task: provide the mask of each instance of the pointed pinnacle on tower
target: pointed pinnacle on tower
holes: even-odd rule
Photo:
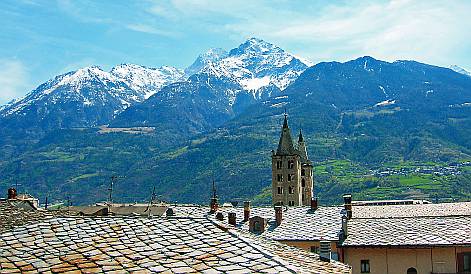
[[[284,116],[283,128],[288,128],[288,124],[287,117],[288,115],[286,111],[286,107],[285,109]]]

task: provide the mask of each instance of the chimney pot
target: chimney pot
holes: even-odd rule
[[[228,223],[233,226],[236,226],[236,214],[235,212],[231,212],[229,213],[228,214]]]
[[[274,207],[275,211],[275,217],[277,226],[281,225],[282,221],[283,214],[282,210],[282,206],[278,206],[280,205]]]
[[[16,199],[17,195],[17,192],[15,188],[9,188],[8,191],[8,199]]]
[[[251,203],[250,201],[245,201],[244,204],[244,222],[246,222],[250,219]]]
[[[321,240],[320,243],[319,255],[321,261],[329,262],[331,258],[331,245],[330,241],[325,241]]]
[[[218,199],[217,197],[213,197],[211,198],[210,207],[210,213],[215,213],[218,209],[219,205],[218,203]]]
[[[318,197],[313,197],[311,200],[311,210],[315,211],[316,210],[318,209]]]
[[[173,209],[171,208],[167,208],[166,212],[166,216],[169,217],[176,215],[175,214]]]
[[[352,216],[352,195],[350,194],[345,194],[344,196],[343,194],[344,202],[344,206],[347,214],[347,218],[350,219]]]

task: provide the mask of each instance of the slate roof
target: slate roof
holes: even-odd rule
[[[471,246],[471,216],[461,216],[457,217],[428,217],[406,218],[392,218],[352,219],[348,221],[348,238],[341,244],[344,246],[448,246],[455,245]]]
[[[351,273],[351,268],[338,262],[322,262],[317,255],[294,248],[240,230],[221,228],[209,219],[172,218],[97,217],[65,217],[45,220],[41,222],[15,228],[10,231],[0,234],[0,269],[5,273],[32,271],[39,272],[49,272],[81,271],[86,273],[105,272],[125,273],[129,272],[144,273],[264,273]]]
[[[450,203],[428,204],[399,205],[373,206],[354,206],[352,211],[353,215],[353,218],[387,218],[433,216],[452,216],[471,215],[471,202],[461,202],[457,203]]]
[[[257,207],[251,208],[251,217],[258,216],[268,219],[268,227],[262,235],[277,241],[317,241],[321,240],[338,241],[341,228],[341,220],[343,207],[333,207],[319,207],[316,211],[312,211],[309,207],[288,207],[283,210],[283,220],[280,226],[276,226],[275,221],[275,215],[273,207]],[[176,216],[208,216],[208,207],[197,207],[173,206]],[[227,216],[229,212],[235,212],[237,220],[237,227],[248,230],[248,222],[243,222],[243,207],[231,208],[224,207],[219,209],[218,212],[222,212],[224,217],[224,223],[227,223],[228,218]],[[215,214],[211,214],[210,218],[215,219]]]
[[[460,203],[426,204],[404,205],[372,206],[354,206],[352,211],[354,217],[348,221],[348,237],[341,245],[346,246],[461,246],[471,246],[471,202],[462,202]]]
[[[28,202],[22,201],[17,201],[15,200],[11,201],[5,200],[7,201],[0,201],[0,233],[11,229],[15,227],[31,223],[37,222],[43,219],[52,218],[55,216],[63,216],[69,213],[62,211],[56,211],[36,210],[31,207],[23,206],[23,204]]]
[[[85,206],[76,206],[70,207],[70,211],[74,212],[78,214],[80,213],[86,215],[92,215],[97,212],[104,209],[109,210],[110,214],[114,215],[129,216],[133,215],[136,216],[150,216],[148,215],[156,216],[160,216],[166,212],[167,206],[162,204],[153,205],[141,204],[136,205],[132,204],[124,204],[120,205],[114,205],[110,207],[105,205]]]

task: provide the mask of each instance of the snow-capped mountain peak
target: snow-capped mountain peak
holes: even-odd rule
[[[167,66],[163,66],[159,68],[148,68],[143,66],[132,64],[122,64],[115,67],[111,70],[110,74],[119,79],[125,82],[133,89],[137,91],[139,95],[146,99],[154,94],[164,86],[182,79],[184,75],[183,70]]]
[[[185,69],[185,73],[188,77],[201,71],[201,69],[207,66],[211,63],[217,62],[218,61],[224,58],[228,55],[227,51],[221,48],[210,48],[210,49],[203,53],[199,55],[192,65]]]
[[[75,111],[81,111],[82,108],[88,108],[96,106],[106,106],[113,116],[135,103],[143,101],[160,90],[163,86],[180,80],[184,74],[182,70],[171,67],[152,68],[131,64],[123,64],[115,67],[109,72],[105,71],[97,66],[92,66],[81,68],[77,70],[60,75],[44,83],[21,99],[15,100],[4,106],[1,110],[0,116],[6,117],[12,115],[26,113],[28,108],[40,108],[42,112],[49,113],[54,109],[62,105],[67,106],[72,104],[77,106]]]
[[[224,76],[236,80],[246,90],[254,92],[266,86],[273,85],[282,90],[297,78],[310,64],[286,52],[282,48],[258,38],[250,38],[236,48],[232,49],[226,57],[216,61],[209,62],[200,72],[212,75],[219,77]]]
[[[471,72],[460,67],[456,65],[451,65],[449,68],[454,71],[458,73],[466,75],[471,77]]]

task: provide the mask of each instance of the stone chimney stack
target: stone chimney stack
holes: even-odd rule
[[[16,199],[17,195],[17,192],[15,188],[9,188],[8,191],[8,199]]]
[[[245,201],[244,204],[244,222],[247,222],[249,220],[250,216],[251,206],[251,202],[249,201]]]
[[[212,196],[210,200],[210,213],[215,213],[218,209],[219,206],[218,201],[219,201],[218,198],[215,183],[213,179],[212,186]]]
[[[350,219],[351,219],[352,215],[352,195],[350,194],[345,194],[344,196],[343,194],[344,202],[344,206],[347,214],[347,218]]]
[[[345,216],[342,216],[342,240],[345,240],[348,236],[348,229],[347,224],[348,226],[348,220],[347,216],[343,215]]]
[[[311,200],[311,210],[314,211],[318,209],[318,197],[313,197]]]
[[[228,214],[228,223],[233,226],[236,226],[236,214],[235,212],[231,212],[229,213]]]
[[[320,247],[319,252],[320,260],[325,262],[329,262],[331,258],[331,245],[330,241],[325,241],[321,240],[320,243]]]
[[[281,225],[283,217],[282,206],[276,206],[274,207],[275,211],[275,217],[277,226]]]

